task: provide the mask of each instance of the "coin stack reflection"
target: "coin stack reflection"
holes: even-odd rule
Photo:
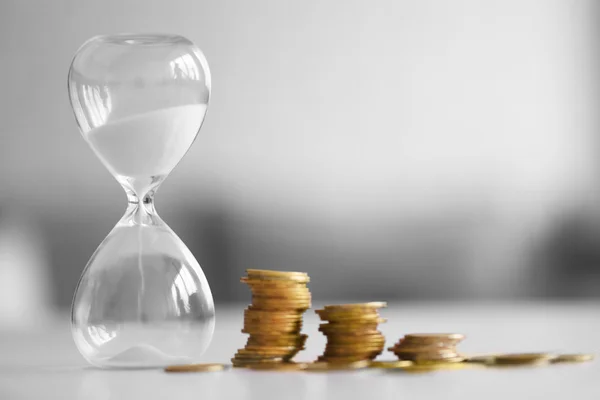
[[[263,270],[253,270],[249,269],[241,281],[249,285],[252,293],[252,303],[244,312],[244,326],[242,332],[250,335],[244,348],[238,350],[232,361],[233,366],[240,367],[263,363],[281,363],[290,361],[298,352],[302,350],[308,335],[301,334],[303,313],[311,307],[311,295],[306,285],[310,281],[307,273]]]
[[[457,352],[456,347],[465,337],[461,334],[452,333],[454,334],[409,334],[400,339],[394,346],[389,348],[400,360],[409,360],[418,363],[443,363],[460,362],[464,358]]]
[[[333,363],[346,363],[374,359],[384,350],[385,339],[381,332],[377,330],[379,323],[385,322],[378,313],[378,309],[387,306],[382,302],[373,302],[371,303],[347,304],[326,306],[321,310],[315,310],[321,319],[328,322],[320,325],[319,329],[327,338],[327,343],[323,355],[319,357],[318,361]]]

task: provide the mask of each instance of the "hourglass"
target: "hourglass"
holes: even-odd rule
[[[154,195],[160,185],[189,149],[202,125],[210,96],[211,81],[208,65],[201,51],[186,38],[170,35],[122,35],[95,37],[84,44],[73,59],[68,78],[69,95],[76,119],[83,136],[94,152],[125,190],[129,204],[125,214],[91,257],[77,286],[72,307],[72,333],[79,351],[91,364],[106,368],[145,368],[197,361],[211,341],[214,327],[214,304],[208,283],[200,266],[186,246],[156,213],[153,203]]]

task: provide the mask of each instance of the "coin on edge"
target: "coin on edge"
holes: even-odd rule
[[[165,372],[215,372],[224,370],[229,369],[229,366],[224,364],[216,364],[198,364],[176,365],[168,366],[165,368]]]

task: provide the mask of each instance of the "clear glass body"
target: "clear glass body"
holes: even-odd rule
[[[105,368],[145,368],[197,361],[212,339],[215,316],[212,294],[202,269],[184,244],[156,213],[153,202],[154,195],[160,185],[185,154],[195,139],[203,122],[210,96],[211,81],[207,62],[200,50],[188,40],[180,36],[122,34],[92,38],[81,47],[74,58],[68,76],[69,95],[76,119],[83,136],[100,160],[124,188],[129,203],[126,213],[96,250],[84,270],[76,290],[72,307],[72,333],[79,351],[91,364]]]

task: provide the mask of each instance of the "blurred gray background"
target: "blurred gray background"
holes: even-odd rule
[[[205,123],[194,146],[157,193],[157,211],[199,259],[218,302],[241,301],[250,295],[239,279],[247,267],[308,271],[315,300],[509,299],[535,297],[600,297],[600,193],[598,127],[600,65],[598,61],[599,4],[591,0],[424,1],[420,0],[325,1],[159,1],[1,0],[0,9],[0,317],[13,322],[48,309],[68,307],[85,262],[125,211],[126,195],[81,138],[68,101],[66,79],[72,57],[82,43],[93,35],[122,32],[176,33],[186,36],[204,50],[213,74],[213,95]]]

